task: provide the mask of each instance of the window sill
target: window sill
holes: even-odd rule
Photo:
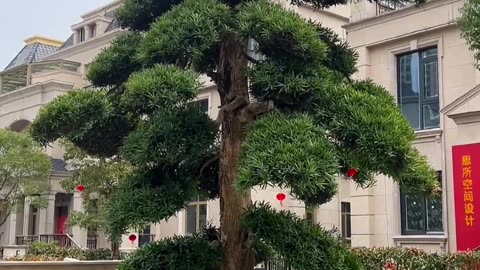
[[[440,142],[440,139],[443,132],[442,129],[438,128],[436,128],[432,129],[420,130],[414,132],[416,136],[415,142]]]
[[[435,235],[435,234],[429,235],[431,234],[428,234],[424,235],[404,235],[396,236],[392,237],[396,245],[397,246],[401,246],[404,244],[436,244],[440,245],[441,249],[445,251],[445,245],[447,240],[447,236],[442,234]]]

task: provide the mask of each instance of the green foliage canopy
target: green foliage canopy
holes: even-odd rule
[[[20,203],[27,197],[31,204],[40,208],[45,207],[46,202],[42,196],[49,189],[48,180],[51,170],[51,160],[43,151],[41,147],[26,134],[18,133],[5,129],[0,129],[0,211],[2,215],[0,218],[0,226],[4,224],[9,214],[13,213],[17,210],[17,206],[23,209],[24,205]]]
[[[272,186],[289,188],[293,196],[311,206],[325,203],[336,194],[338,177],[353,167],[360,172],[354,180],[362,186],[370,186],[376,174],[385,174],[400,183],[403,188],[431,193],[436,187],[436,175],[426,160],[411,146],[415,134],[391,96],[385,89],[369,81],[355,81],[350,78],[355,71],[357,55],[330,30],[266,0],[195,0],[173,1],[127,0],[117,14],[120,24],[136,33],[120,38],[98,56],[88,74],[94,85],[116,90],[76,90],[56,99],[42,110],[32,127],[33,136],[44,144],[63,137],[90,155],[100,157],[118,157],[132,164],[134,168],[121,179],[106,207],[108,230],[114,240],[131,227],[139,227],[169,218],[202,192],[214,197],[222,190],[228,190],[232,185],[227,176],[237,174],[234,183],[237,189],[227,194],[234,199],[221,206],[221,215],[245,195],[250,188]],[[257,205],[244,214],[246,237],[241,239],[242,249],[251,240],[285,258],[297,269],[355,269],[351,256],[324,230],[310,227],[288,213],[276,213],[266,205]],[[125,269],[172,269],[171,263],[176,263],[176,269],[193,269],[191,262],[198,260],[198,269],[211,269],[218,259],[213,255],[204,261],[202,253],[213,249],[200,236],[164,240],[140,251],[124,264]],[[196,107],[195,97],[202,88],[198,73],[206,73],[217,84],[221,107],[218,121],[212,121]],[[226,147],[235,146],[221,143],[237,137],[239,148],[232,147],[232,156],[241,156],[226,169]],[[327,7],[345,2],[330,0],[301,1],[319,7]],[[229,239],[222,238],[220,247],[230,248]],[[179,263],[179,253],[192,260]],[[254,54],[248,51],[247,44],[255,44]],[[159,258],[161,253],[164,257],[152,266],[153,258]],[[219,228],[222,233],[238,230]],[[240,224],[240,216],[230,224]],[[196,250],[185,248],[190,243]]]

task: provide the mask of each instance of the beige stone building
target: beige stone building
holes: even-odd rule
[[[357,79],[370,78],[387,88],[397,99],[405,115],[416,130],[417,138],[415,145],[430,161],[439,174],[443,189],[442,199],[428,199],[416,194],[403,194],[397,185],[390,180],[380,176],[377,185],[365,190],[358,189],[353,181],[341,178],[339,193],[332,201],[318,209],[307,209],[299,202],[288,197],[281,206],[275,197],[281,191],[273,189],[253,191],[253,200],[269,201],[275,207],[292,211],[309,220],[329,228],[337,228],[342,236],[354,246],[411,246],[437,251],[456,251],[456,236],[453,199],[452,146],[480,142],[479,110],[480,74],[474,67],[474,58],[461,36],[455,21],[463,4],[463,0],[433,0],[419,7],[394,6],[386,2],[372,3],[367,0],[357,0],[350,4],[325,10],[315,10],[307,6],[293,7],[280,1],[303,16],[318,21],[331,28],[348,41],[359,53]],[[83,15],[80,23],[72,26],[72,36],[64,43],[40,37],[27,38],[24,49],[0,75],[0,128],[8,127],[21,132],[32,122],[39,109],[55,97],[75,88],[89,86],[85,76],[88,66],[95,56],[123,31],[116,26],[114,11],[122,2],[115,2]],[[68,226],[69,211],[82,209],[82,195],[66,193],[58,183],[68,175],[68,165],[62,162],[63,150],[55,145],[45,150],[51,155],[55,165],[51,178],[51,192],[47,197],[50,203],[46,209],[33,209],[26,200],[24,210],[12,215],[4,226],[0,227],[0,241],[6,257],[22,251],[33,240],[63,239],[83,248],[109,247],[103,235],[94,236],[82,229]],[[208,222],[219,223],[219,201],[205,201],[200,199],[168,220],[151,226],[143,232],[131,232],[140,236],[132,244],[126,234],[121,248],[128,251],[152,240],[175,235],[192,233]],[[205,77],[206,86],[197,98],[206,113],[215,119],[218,112],[219,98],[214,85]]]
[[[39,36],[32,37],[25,40],[25,46],[0,75],[0,128],[8,128],[20,132],[24,131],[34,119],[40,108],[57,96],[73,89],[86,87],[90,84],[86,79],[86,74],[89,64],[102,49],[108,46],[113,39],[125,32],[117,27],[114,12],[123,2],[118,0],[83,15],[80,23],[71,26],[72,34],[65,42],[53,40]],[[3,251],[3,257],[8,257],[23,253],[28,245],[34,241],[58,241],[66,245],[78,246],[82,248],[97,248],[110,247],[105,235],[91,233],[74,226],[68,226],[68,219],[70,211],[82,211],[82,198],[80,193],[71,194],[64,191],[59,183],[68,176],[68,165],[62,160],[64,152],[57,144],[47,147],[46,151],[52,158],[54,166],[50,180],[51,192],[45,195],[48,201],[48,207],[44,209],[34,209],[26,198],[23,208],[8,218],[6,223],[0,227],[0,244]],[[186,234],[196,231],[208,221],[219,223],[219,201],[204,201],[200,200],[191,204],[189,208],[168,220],[152,226],[144,231],[130,233],[138,235],[137,240],[132,243],[128,238],[130,234],[125,235],[121,249],[129,251],[153,240],[178,234]],[[341,27],[349,22],[350,6],[344,6],[322,11],[306,7],[289,7],[284,0],[280,0],[286,7],[294,9],[307,18],[319,21],[338,32],[341,38],[345,38],[347,32]],[[213,119],[217,117],[219,103],[219,96],[207,77],[203,77],[206,87],[198,97],[202,107]],[[255,198],[261,200],[270,200],[278,205],[274,198],[279,191],[260,191],[254,194]],[[300,215],[304,215],[304,209],[299,203],[287,200],[285,207],[296,211]]]

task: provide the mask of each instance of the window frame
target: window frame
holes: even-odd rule
[[[307,208],[306,206],[305,211],[305,219],[310,225],[314,225],[317,224],[317,216],[316,211],[317,213],[317,208]]]
[[[85,27],[84,29],[83,27],[79,29],[78,32],[78,36],[79,36],[78,38],[79,42],[84,42],[86,39],[86,34]]]
[[[416,231],[407,231],[406,216],[407,212],[405,202],[405,197],[413,193],[405,193],[400,190],[400,200],[401,230],[401,234],[404,235],[443,235],[445,231],[444,214],[443,216],[444,209],[443,194],[443,190],[440,196],[440,200],[442,209],[442,218],[441,216],[442,224],[442,231],[427,231],[427,218],[428,214],[427,212],[428,200],[429,198],[425,196],[422,197],[424,204],[422,215],[424,221],[424,225],[422,230]],[[442,184],[443,175],[442,177],[442,171],[437,171],[437,175],[439,183]]]
[[[437,104],[440,111],[440,103],[439,96],[440,98],[439,61],[439,57],[438,46],[435,45],[422,48],[418,50],[410,51],[398,54],[396,54],[396,65],[397,69],[396,73],[397,89],[398,104],[401,109],[403,104],[404,98],[402,97],[401,80],[401,63],[400,59],[405,56],[410,55],[417,54],[419,59],[418,65],[419,73],[419,95],[418,99],[419,107],[419,128],[411,126],[415,131],[428,130],[433,129],[440,128],[441,122],[441,117],[439,121],[439,125],[434,127],[425,127],[424,114],[424,105],[428,105]],[[437,85],[437,97],[425,97],[425,65],[430,63],[436,63],[437,69],[436,75]],[[422,56],[423,53],[432,49],[436,49],[436,54],[433,56],[428,56],[424,58]],[[407,100],[413,100],[418,98],[407,98]]]
[[[343,201],[342,200],[340,209],[341,219],[341,235],[343,240],[349,243],[350,243],[352,234],[351,233],[352,224],[351,217],[351,203],[349,202]],[[348,212],[347,209],[347,205],[348,207]]]
[[[188,231],[189,227],[188,225],[189,220],[188,215],[188,206],[185,212],[185,233],[188,234],[192,234],[199,231],[202,227],[200,225],[200,217],[201,209],[200,211],[201,206],[205,206],[206,222],[207,224],[208,216],[208,199],[197,196],[196,200],[195,200],[188,205],[189,207],[191,206],[195,207],[195,232],[190,232]]]

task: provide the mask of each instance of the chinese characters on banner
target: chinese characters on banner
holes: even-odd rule
[[[468,145],[454,146],[452,150],[453,154],[454,193],[455,207],[455,219],[456,227],[457,249],[459,251],[472,250],[478,248],[480,245],[480,219],[479,215],[480,211],[480,144],[472,144]]]

